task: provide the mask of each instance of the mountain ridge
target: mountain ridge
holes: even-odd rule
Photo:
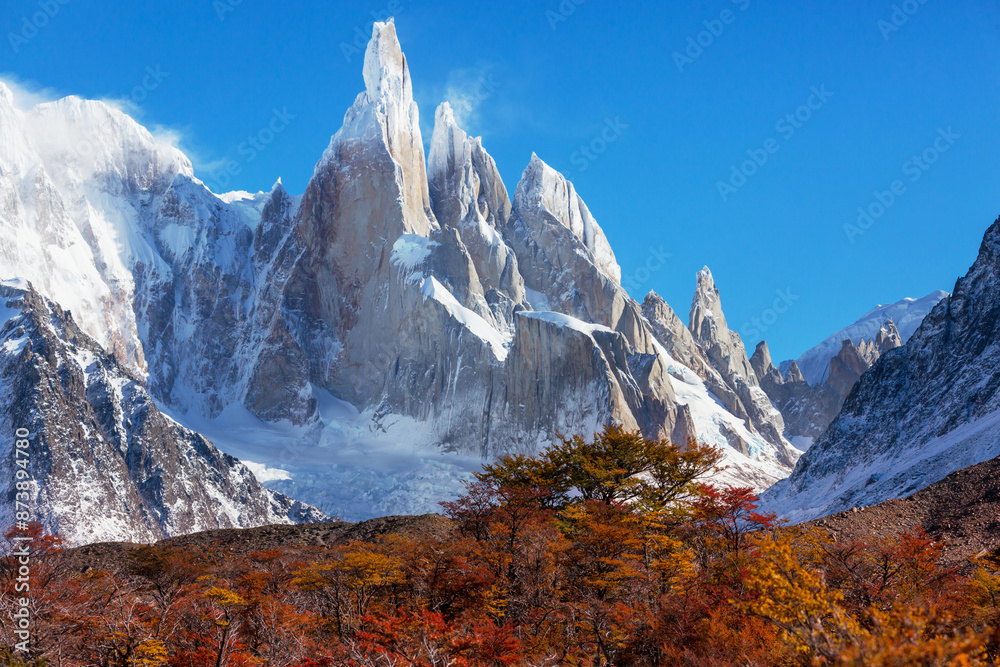
[[[997,311],[1000,300],[1000,218],[985,232],[977,259],[964,277],[958,279],[951,296],[939,302],[904,346],[886,353],[855,385],[836,420],[800,460],[791,476],[768,490],[763,496],[766,506],[798,522],[859,505],[870,504],[917,491],[954,471],[1000,455],[1000,362],[1000,315]]]

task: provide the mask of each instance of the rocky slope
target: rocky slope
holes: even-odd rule
[[[978,257],[968,274],[957,282],[952,295],[937,304],[905,346],[886,353],[857,383],[836,420],[799,462],[793,475],[765,493],[766,507],[797,521],[905,495],[934,483],[954,471],[1000,455],[1000,219],[987,229]]]
[[[920,529],[944,544],[943,563],[965,569],[969,567],[968,559],[986,556],[993,552],[1000,556],[1000,457],[958,471],[910,496],[886,501],[873,506],[856,508],[809,522],[803,526],[813,526],[827,531],[836,542],[847,543],[862,539],[879,540]]]
[[[701,274],[689,329],[680,327],[666,304],[639,305],[620,285],[620,271],[607,237],[572,182],[533,155],[511,197],[483,143],[458,127],[447,103],[438,109],[427,161],[406,58],[392,22],[375,24],[363,67],[364,86],[323,155],[303,196],[291,196],[278,181],[270,193],[214,195],[196,178],[188,160],[124,115],[99,103],[69,98],[23,113],[0,84],[0,275],[31,280],[41,293],[74,312],[80,327],[127,367],[171,416],[252,465],[270,486],[349,518],[429,511],[486,459],[513,452],[533,452],[562,433],[590,434],[609,422],[678,441],[695,436],[722,447],[729,467],[719,480],[765,488],[788,473],[799,453],[782,437],[781,418],[759,386],[739,337],[728,329],[710,273]],[[78,140],[97,145],[97,150],[78,150]]]
[[[209,441],[161,414],[140,381],[78,328],[71,315],[27,285],[1,284],[0,291],[0,440],[3,444],[0,477],[5,502],[0,503],[0,525],[13,524],[12,502],[17,494],[13,451],[15,429],[29,431],[28,468],[34,479],[27,503],[32,517],[73,545],[103,538],[148,542],[168,536],[212,528],[242,528],[268,524],[323,520],[323,513],[262,487],[248,468],[216,449]]]
[[[300,554],[307,559],[315,556],[318,548],[330,548],[355,541],[373,542],[384,536],[396,535],[409,538],[446,540],[453,537],[458,530],[455,522],[439,514],[415,516],[388,516],[357,523],[337,521],[296,525],[278,525],[241,529],[225,529],[209,530],[161,540],[157,542],[157,547],[200,555],[207,553],[225,554],[226,559],[246,558],[251,553],[278,549],[290,554]],[[128,542],[101,542],[63,550],[57,555],[61,562],[74,570],[85,571],[89,568],[117,574],[126,571],[129,565],[129,554],[142,545]]]

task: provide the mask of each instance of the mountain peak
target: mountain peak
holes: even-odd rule
[[[584,245],[591,254],[593,263],[603,273],[618,283],[621,278],[621,271],[609,242],[604,233],[571,182],[532,152],[532,157],[515,191],[515,209],[522,211],[541,209],[571,231]]]
[[[439,123],[446,127],[456,127],[458,126],[455,118],[454,111],[449,101],[444,101],[439,106],[436,113],[436,125]]]
[[[447,177],[448,171],[459,167],[460,163],[464,161],[466,146],[467,135],[458,125],[455,119],[453,110],[448,102],[444,102],[437,108],[428,161],[428,170],[432,188],[442,186],[437,181]]]
[[[368,96],[373,101],[389,96],[399,101],[408,102],[412,100],[412,92],[410,78],[406,60],[397,37],[394,21],[391,19],[384,23],[374,23],[373,34],[366,51],[363,72]]]
[[[727,325],[722,311],[720,294],[709,267],[705,266],[696,275],[696,290],[692,302],[690,321],[689,325],[696,338],[699,338],[696,322],[704,318],[714,321],[719,325],[720,330],[727,330]]]
[[[750,359],[750,362],[759,380],[762,380],[769,372],[775,368],[773,364],[772,358],[766,341],[762,341],[756,345],[755,351]]]
[[[918,299],[908,298],[870,310],[853,324],[838,331],[829,336],[820,343],[802,354],[796,360],[806,381],[812,385],[822,385],[828,377],[830,359],[838,354],[841,348],[841,341],[848,338],[856,341],[874,339],[887,320],[891,319],[898,331],[901,343],[905,343],[916,330],[925,317],[940,301],[949,296],[948,292],[938,290]]]
[[[791,361],[789,369],[785,379],[786,382],[791,383],[799,383],[806,382],[796,361]]]
[[[642,304],[645,308],[647,304],[651,307],[658,307],[662,304],[667,304],[664,298],[652,289],[644,298]]]

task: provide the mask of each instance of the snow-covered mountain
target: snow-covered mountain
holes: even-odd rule
[[[939,302],[950,295],[946,291],[937,290],[919,299],[907,298],[892,304],[877,306],[861,317],[855,323],[840,330],[829,336],[820,343],[799,356],[795,361],[805,381],[812,385],[822,385],[828,378],[830,371],[830,360],[839,354],[844,340],[849,340],[860,346],[863,341],[874,339],[887,321],[892,320],[903,342],[908,341],[924,319]],[[781,372],[788,373],[792,362],[788,361],[780,364]]]
[[[906,342],[932,308],[949,294],[937,291],[919,299],[906,298],[896,303],[874,308],[853,324],[833,334],[794,361],[785,361],[774,367],[766,342],[759,343],[751,360],[761,387],[784,418],[784,436],[799,449],[807,450],[824,431],[839,413],[846,399],[859,379],[882,355]]]
[[[977,259],[966,276],[957,281],[952,295],[937,303],[904,347],[887,352],[857,383],[836,420],[799,461],[793,474],[766,492],[764,506],[798,522],[859,505],[865,506],[911,493],[941,479],[951,472],[1000,456],[1000,218],[987,230]]]
[[[247,467],[216,449],[209,441],[163,415],[139,380],[77,327],[71,315],[24,283],[0,283],[0,418],[0,486],[6,490],[0,508],[0,525],[13,526],[15,498],[31,507],[30,518],[40,521],[72,545],[101,539],[146,542],[172,535],[199,530],[323,520],[322,512],[264,488]],[[16,430],[27,431],[29,446],[22,451],[34,479],[27,494],[18,494],[14,448]]]
[[[738,335],[728,329],[711,272],[700,272],[688,327],[654,294],[641,305],[620,286],[620,269],[603,230],[570,181],[533,155],[511,197],[481,139],[466,136],[446,103],[437,110],[430,154],[426,161],[408,65],[391,22],[375,24],[364,62],[362,90],[323,154],[303,195],[293,197],[280,185],[251,197],[212,194],[194,175],[190,162],[125,115],[100,103],[69,98],[21,113],[0,83],[0,276],[31,281],[39,293],[72,312],[74,321],[142,383],[164,412],[247,462],[269,486],[348,518],[435,510],[481,462],[506,453],[533,452],[562,433],[589,435],[608,422],[673,440],[697,437],[723,448],[729,468],[719,480],[764,488],[788,474],[799,454],[782,436],[782,420],[760,387]]]
[[[764,391],[784,418],[784,435],[800,449],[807,450],[839,413],[846,399],[861,376],[870,369],[881,356],[903,344],[901,336],[893,321],[889,319],[878,330],[874,338],[862,339],[856,344],[850,339],[842,340],[839,352],[828,360],[828,373],[824,383],[813,385],[805,380],[796,362],[790,362],[784,375],[773,365],[766,342],[759,343],[750,361]]]

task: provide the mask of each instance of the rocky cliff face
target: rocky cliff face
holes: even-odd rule
[[[0,96],[0,141],[11,150],[0,154],[0,253],[4,275],[37,281],[39,292],[79,314],[79,327],[109,349],[172,414],[252,461],[282,469],[271,484],[348,517],[433,510],[482,460],[512,452],[534,452],[561,432],[588,435],[609,422],[678,441],[696,436],[723,448],[729,469],[720,480],[763,488],[787,474],[797,454],[781,436],[781,418],[760,388],[740,340],[726,326],[710,274],[702,276],[689,330],[660,299],[640,306],[620,285],[620,271],[607,237],[571,182],[533,155],[511,198],[482,142],[459,128],[447,103],[438,109],[427,163],[408,65],[391,22],[375,24],[364,62],[364,87],[325,151],[303,196],[291,196],[278,181],[269,193],[215,195],[195,178],[189,161],[126,117],[99,104],[69,99],[25,115]],[[65,125],[88,140],[112,146],[95,160],[80,155],[43,129]],[[67,272],[52,271],[68,256]]]
[[[936,305],[904,347],[888,351],[861,378],[849,396],[836,420],[799,462],[792,476],[766,493],[767,507],[799,520],[905,495],[931,484],[954,471],[1000,455],[1000,250],[1000,219],[986,233],[978,257],[968,274],[957,282],[953,294]]]
[[[0,523],[11,526],[16,489],[11,448],[16,428],[29,431],[29,469],[35,481],[28,502],[30,515],[73,545],[103,538],[143,542],[199,530],[324,520],[322,512],[262,487],[247,467],[216,449],[210,441],[161,414],[139,380],[77,327],[72,316],[25,284],[0,283],[0,422],[4,445],[0,479],[5,501],[0,506]]]
[[[787,451],[776,457],[772,450],[788,445],[779,436],[770,440],[749,423],[720,429],[712,420],[697,429],[692,412],[673,390],[669,358],[639,306],[619,284],[620,272],[606,237],[572,184],[534,155],[510,200],[495,164],[478,139],[466,136],[446,103],[438,109],[427,172],[430,209],[410,178],[423,178],[421,156],[407,147],[420,144],[415,111],[404,117],[397,110],[412,107],[405,58],[398,56],[393,25],[377,25],[366,62],[366,89],[347,116],[290,222],[293,231],[281,243],[268,275],[288,278],[282,287],[266,286],[274,301],[256,307],[272,314],[271,333],[259,347],[248,405],[258,416],[283,417],[306,426],[324,419],[319,406],[325,393],[348,402],[375,424],[375,437],[413,438],[415,419],[422,443],[480,457],[534,451],[558,432],[590,433],[607,422],[637,428],[654,437],[711,438],[751,461],[763,457],[766,470],[744,478],[755,485],[780,476],[793,460]],[[291,393],[272,377],[275,365],[294,378]],[[731,391],[716,373],[715,386]]]
[[[483,298],[498,328],[510,333],[514,310],[527,308],[524,282],[515,254],[500,233],[511,214],[511,200],[494,161],[485,150],[480,139],[470,137],[457,125],[450,105],[446,101],[438,108],[429,158],[430,191],[435,213],[442,227],[457,230],[468,251],[483,293],[474,295]],[[445,275],[456,272],[444,270]]]

